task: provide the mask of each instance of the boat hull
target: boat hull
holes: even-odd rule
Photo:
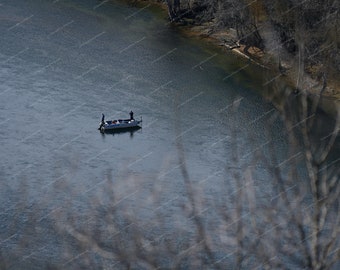
[[[108,131],[124,130],[137,129],[142,128],[138,125],[142,122],[141,121],[131,120],[118,120],[114,121],[107,121],[103,124],[100,125],[99,130],[103,132]]]

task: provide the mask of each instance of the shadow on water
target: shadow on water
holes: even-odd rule
[[[142,128],[138,126],[136,127],[128,128],[124,128],[116,130],[112,130],[98,131],[101,133],[102,137],[104,137],[108,135],[113,135],[111,136],[118,135],[123,135],[130,134],[130,137],[133,138],[135,132],[142,129]]]

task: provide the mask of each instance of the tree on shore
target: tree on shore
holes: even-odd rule
[[[314,79],[331,80],[337,82],[340,69],[340,57],[338,52],[340,45],[340,36],[339,32],[340,26],[340,2],[335,0],[320,1],[310,0],[303,1],[293,0],[284,1],[276,0],[259,0],[253,1],[245,0],[167,0],[170,20],[175,21],[189,17],[194,20],[194,24],[210,23],[211,31],[234,28],[239,42],[245,45],[246,49],[253,46],[272,53],[282,62],[291,62],[301,50],[297,47],[303,42],[304,68]],[[275,36],[278,41],[272,46],[272,39]],[[282,54],[284,48],[286,53]]]
[[[168,8],[169,19],[172,21],[174,21],[178,18],[180,10],[180,0],[166,0],[166,1]]]

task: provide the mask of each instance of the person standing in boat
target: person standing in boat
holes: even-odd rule
[[[105,116],[102,112],[102,118],[101,123],[98,129],[98,130],[102,130],[101,129],[104,125],[105,123],[104,118],[105,120]]]
[[[130,120],[134,120],[133,115],[134,114],[131,110],[129,114],[130,114]]]

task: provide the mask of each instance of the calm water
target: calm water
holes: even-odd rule
[[[245,75],[244,71],[232,73],[247,64],[236,58],[225,59],[220,52],[194,40],[188,40],[177,33],[162,16],[155,16],[148,7],[141,9],[114,2],[86,1],[49,1],[0,0],[0,136],[1,152],[0,175],[0,258],[6,268],[17,269],[27,268],[44,269],[49,266],[76,269],[82,265],[98,265],[114,269],[117,262],[103,251],[111,254],[108,242],[119,243],[127,248],[133,244],[128,232],[134,228],[155,241],[161,236],[176,237],[182,235],[189,238],[190,230],[184,234],[182,227],[190,227],[190,220],[181,213],[188,203],[181,167],[183,157],[189,177],[205,200],[200,212],[207,213],[208,224],[217,215],[215,207],[220,205],[225,195],[224,187],[232,175],[228,168],[252,163],[254,151],[260,147],[266,149],[268,141],[275,140],[278,154],[285,154],[286,144],[279,120],[269,121],[276,118],[276,111],[253,91],[261,86]],[[127,118],[130,110],[134,111],[136,119],[143,117],[143,128],[133,133],[101,134],[97,129],[102,113],[108,118]],[[269,178],[262,165],[256,165],[256,184],[266,195]],[[239,163],[234,165],[232,152],[237,144]],[[94,239],[101,244],[102,249],[92,248]]]

